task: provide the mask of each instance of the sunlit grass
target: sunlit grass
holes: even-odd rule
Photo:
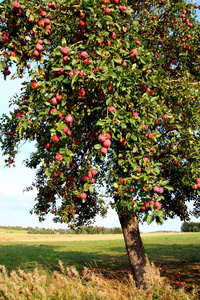
[[[36,269],[32,273],[22,271],[24,270],[12,271],[9,275],[4,266],[0,266],[0,299],[18,299],[23,300],[27,299],[48,300],[63,299],[72,300],[81,299],[114,300],[123,299],[121,300],[135,299],[142,300],[147,299],[151,300],[156,299],[162,300],[173,299],[179,299],[184,300],[191,299],[195,299],[195,293],[191,294],[190,298],[184,292],[182,289],[178,290],[174,290],[160,278],[159,273],[155,274],[154,283],[146,291],[136,288],[131,276],[130,276],[119,281],[118,279],[114,278],[114,273],[111,278],[106,277],[99,272],[85,267],[82,272],[78,272],[75,268],[64,267],[61,261],[59,261],[60,271],[57,271],[42,273]]]
[[[70,237],[64,241],[54,241],[53,236],[50,242],[46,240],[40,241],[30,242],[26,240],[24,242],[8,241],[0,242],[0,264],[5,266],[9,275],[13,270],[17,271],[19,268],[25,272],[33,273],[35,268],[42,274],[48,274],[48,277],[53,272],[59,272],[58,260],[61,260],[65,266],[71,268],[72,266],[76,268],[77,272],[82,272],[84,267],[90,266],[90,270],[94,272],[98,271],[104,278],[117,280],[120,282],[128,278],[130,273],[130,268],[123,240],[121,237],[115,240],[103,240],[97,235],[90,237],[95,240],[74,241],[70,241]],[[158,268],[165,283],[169,283],[173,288],[184,289],[190,297],[199,290],[200,282],[200,237],[199,233],[193,233],[189,234],[183,234],[148,236],[143,237],[145,247],[150,260]],[[93,298],[97,300],[102,298]],[[14,232],[12,236],[14,239]]]

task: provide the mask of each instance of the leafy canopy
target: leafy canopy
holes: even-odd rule
[[[190,218],[185,202],[194,199],[194,214],[199,216],[200,186],[199,172],[200,152],[199,134],[200,120],[199,66],[200,50],[199,44],[200,26],[195,14],[199,6],[183,0],[136,1],[114,0],[56,1],[52,2],[32,0],[15,2],[4,0],[0,5],[1,22],[0,27],[0,67],[5,79],[9,76],[24,78],[21,94],[11,100],[12,109],[9,116],[3,115],[1,119],[1,141],[3,154],[7,155],[6,164],[12,165],[22,141],[35,141],[35,150],[25,162],[27,167],[38,169],[34,186],[38,191],[33,212],[39,215],[40,220],[44,220],[47,213],[51,212],[55,217],[55,221],[68,222],[77,226],[89,223],[98,213],[105,214],[108,202],[100,194],[101,189],[113,199],[111,204],[119,213],[134,214],[142,221],[162,223],[163,218],[179,216],[183,219]]]

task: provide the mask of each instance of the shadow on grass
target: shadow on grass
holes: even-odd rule
[[[4,265],[9,272],[13,270],[22,269],[31,272],[36,268],[42,271],[48,271],[59,270],[58,260],[61,260],[65,267],[70,266],[74,266],[80,271],[86,266],[98,267],[99,271],[107,275],[114,272],[121,277],[128,272],[130,272],[130,268],[126,252],[123,241],[78,241],[74,242],[68,242],[28,243],[1,243],[0,248],[0,265]],[[147,244],[145,247],[150,261],[160,268],[161,275],[166,277],[170,283],[174,283],[179,287],[184,286],[184,284],[200,286],[200,246],[195,244],[183,245],[159,245]]]
[[[59,270],[58,261],[61,260],[65,266],[75,266],[78,270],[82,270],[84,266],[90,264],[97,265],[101,270],[107,267],[120,270],[122,262],[124,267],[129,268],[128,259],[124,247],[112,247],[116,242],[110,241],[110,244],[106,241],[100,243],[97,241],[88,242],[88,241],[83,242],[75,241],[77,242],[38,243],[36,244],[32,243],[6,244],[2,243],[0,246],[0,264],[5,266],[8,271],[15,270],[19,268],[28,271],[32,271],[36,268],[43,270]]]

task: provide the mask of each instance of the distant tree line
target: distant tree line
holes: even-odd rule
[[[181,227],[181,231],[184,232],[200,232],[200,223],[194,222],[184,222]]]
[[[0,226],[0,229],[9,230],[26,230],[28,234],[120,234],[122,233],[122,229],[119,227],[110,228],[95,226],[82,226],[76,229],[77,230],[69,229],[52,229],[40,228],[36,226],[35,228],[31,227],[25,227],[15,226],[17,227],[9,226]]]

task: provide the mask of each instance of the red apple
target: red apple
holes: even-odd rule
[[[69,115],[65,117],[65,121],[68,123],[72,123],[73,121],[73,117]]]
[[[57,96],[56,94],[56,99],[57,101],[61,101],[62,97],[62,95],[58,94]]]
[[[154,204],[155,204],[156,209],[160,210],[162,206],[161,205],[157,200]]]
[[[92,179],[90,178],[92,178],[92,174],[90,170],[88,173],[88,178]]]
[[[196,184],[191,187],[194,189],[198,189],[199,185],[197,184]]]
[[[88,22],[84,20],[80,20],[79,24],[81,28],[82,27],[86,27],[87,23]]]
[[[1,40],[1,41],[3,44],[7,44],[9,42],[9,38],[5,35],[2,35]]]
[[[60,118],[64,117],[64,113],[62,112],[60,112],[58,116]]]
[[[34,89],[35,89],[35,88],[37,84],[37,82],[34,82],[31,84],[31,88]]]
[[[148,133],[147,137],[150,139],[153,139],[153,134],[152,133]]]
[[[69,71],[68,74],[68,76],[70,76],[74,75],[74,72],[73,71]]]
[[[94,169],[91,171],[92,175],[96,175],[97,174],[97,170]]]
[[[56,156],[56,160],[61,160],[63,157],[63,155],[59,153],[57,153]]]
[[[37,42],[37,44],[43,45],[43,40],[41,39],[40,38]]]
[[[60,140],[60,135],[58,133],[57,135],[53,135],[52,137],[52,141],[55,142],[59,142]]]
[[[87,194],[86,193],[82,193],[81,196],[82,199],[86,199],[87,198]]]
[[[162,119],[165,120],[168,118],[168,115],[166,114],[162,116]]]
[[[196,178],[196,184],[200,185],[200,178]]]
[[[50,20],[47,18],[45,18],[44,21],[45,26],[51,25],[50,24]]]
[[[68,55],[69,51],[68,48],[64,47],[61,49],[61,53],[65,56]]]
[[[134,117],[139,117],[139,114],[137,112],[133,112],[132,115]]]
[[[107,152],[107,148],[103,147],[100,149],[101,153],[105,155]]]
[[[43,50],[43,46],[41,44],[37,44],[36,46],[36,50],[41,51]]]
[[[38,23],[39,26],[43,26],[44,28],[44,21],[43,20],[39,20]]]
[[[87,176],[83,176],[81,177],[82,181],[87,182],[87,178],[89,178]]]
[[[52,97],[54,98],[51,98],[50,102],[52,103],[50,104],[56,105],[57,104],[57,100],[56,97]]]
[[[50,110],[50,114],[53,115],[57,112],[59,111],[55,108],[53,108]]]
[[[72,136],[70,135],[72,134],[70,130],[68,131],[67,131],[66,135],[68,136]]]
[[[15,1],[12,3],[12,5],[13,7],[19,9],[20,7],[20,3],[19,3]]]
[[[106,139],[107,138],[103,135],[101,133],[98,137],[98,139],[100,142],[104,142]]]
[[[115,107],[113,106],[109,106],[108,109],[109,112],[113,111],[114,113],[115,111]]]
[[[158,186],[154,186],[153,190],[154,192],[158,192],[159,194],[159,187]]]
[[[51,147],[52,149],[52,144],[51,143],[47,143],[46,146],[46,148],[50,149]]]
[[[111,11],[109,7],[106,7],[105,10],[104,10],[107,15],[109,15]]]
[[[124,178],[121,178],[120,181],[121,184],[124,184],[125,182]]]
[[[41,11],[41,16],[44,17],[48,14],[47,13],[46,11]]]
[[[64,133],[67,133],[69,131],[68,126],[67,126],[63,128]]]
[[[105,134],[108,139],[111,139],[112,138],[112,134],[110,132],[106,132],[106,134]]]
[[[113,86],[109,86],[108,88],[108,92],[111,93],[115,92],[114,91]]]
[[[86,51],[82,51],[81,53],[81,57],[84,59],[88,58],[88,53]]]
[[[106,139],[103,143],[103,147],[107,148],[110,147],[111,143],[112,142],[108,139]]]
[[[80,97],[84,97],[86,93],[84,88],[82,88],[78,90],[78,94]]]
[[[40,55],[40,54],[38,50],[34,50],[33,53],[33,54],[35,57],[39,57]]]

